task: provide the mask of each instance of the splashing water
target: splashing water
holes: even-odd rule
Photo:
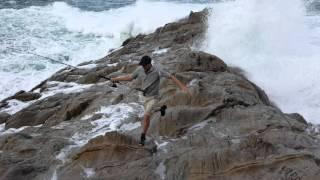
[[[320,30],[319,26],[320,18],[317,16],[307,16],[303,2],[299,0],[279,0],[275,1],[259,0],[239,0],[236,1],[218,4],[213,7],[212,14],[209,21],[208,40],[203,48],[207,51],[220,57],[226,61],[229,65],[234,65],[242,67],[248,74],[249,78],[262,87],[273,101],[284,111],[290,113],[295,112],[299,112],[309,121],[316,123],[320,123],[320,114],[318,113],[320,109],[320,85],[319,81],[320,63],[320,55],[319,51],[320,43]]]

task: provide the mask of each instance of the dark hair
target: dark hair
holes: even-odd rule
[[[151,58],[148,56],[146,55],[142,57],[139,64],[140,65],[144,66],[145,65],[151,64]]]

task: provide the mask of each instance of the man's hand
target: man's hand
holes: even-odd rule
[[[123,76],[112,78],[109,79],[114,83],[119,83],[121,81],[129,81],[133,80],[132,76],[130,75],[125,75],[127,76]]]
[[[114,85],[114,83],[118,83],[119,81],[116,80],[116,78],[110,78],[111,81]]]
[[[191,97],[193,95],[191,93],[185,85],[184,88],[183,86],[181,90],[186,93]]]
[[[171,75],[170,78],[171,79],[179,86],[180,90],[181,90],[186,93],[191,97],[192,96],[190,92],[186,86],[178,80],[175,76]]]

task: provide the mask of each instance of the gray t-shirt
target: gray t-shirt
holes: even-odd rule
[[[155,96],[159,95],[159,90],[160,78],[163,77],[168,78],[172,75],[158,67],[152,66],[148,73],[146,74],[143,69],[142,67],[137,68],[132,74],[132,78],[135,79],[139,77],[139,76],[143,76],[142,79],[142,89],[144,93],[144,96],[148,96],[147,97],[151,96]]]

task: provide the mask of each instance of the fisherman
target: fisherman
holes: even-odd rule
[[[111,79],[112,82],[123,81],[130,81],[139,77],[142,76],[143,79],[142,88],[144,99],[144,109],[143,126],[143,130],[141,134],[140,141],[140,145],[144,146],[146,138],[147,131],[149,127],[151,117],[159,100],[159,90],[160,78],[165,77],[165,78],[173,80],[181,90],[189,94],[190,94],[186,86],[182,83],[174,76],[158,67],[152,65],[150,56],[143,56],[141,59],[139,64],[142,68],[138,68],[131,74],[123,76],[112,78]],[[144,73],[141,72],[143,67]]]

